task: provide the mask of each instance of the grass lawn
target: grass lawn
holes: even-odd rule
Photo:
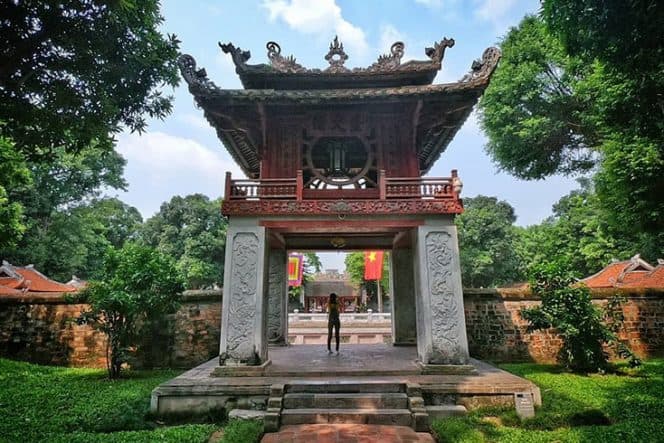
[[[221,428],[222,424],[198,424],[175,426],[159,426],[148,417],[151,390],[162,382],[176,376],[180,372],[169,370],[128,372],[125,378],[115,381],[108,381],[105,370],[51,367],[0,359],[0,442],[155,442],[205,442],[212,432]],[[224,442],[257,442],[262,432],[262,426],[252,422],[231,422],[224,430]]]
[[[440,420],[434,423],[434,430],[439,442],[624,442],[664,442],[664,358],[645,362],[643,367],[629,375],[577,375],[563,372],[558,367],[532,364],[503,364],[502,368],[533,381],[540,387],[544,404],[538,409],[534,418],[520,422],[513,410],[499,409],[487,409],[476,411],[463,418]]]
[[[175,426],[160,426],[148,416],[150,392],[158,384],[179,374],[171,370],[129,372],[125,379],[109,382],[105,370],[50,367],[0,359],[0,442],[199,442],[205,442],[213,432],[223,427],[224,435],[222,442],[245,443],[257,442],[262,434],[262,426],[254,422],[232,422],[224,425],[220,416],[217,424],[194,424]],[[643,368],[630,375],[583,376],[566,373],[553,366],[529,364],[505,364],[503,368],[531,380],[540,386],[544,403],[534,418],[520,422],[512,409],[487,409],[476,411],[463,418],[440,420],[434,423],[434,430],[440,442],[664,442],[664,359],[647,361]]]

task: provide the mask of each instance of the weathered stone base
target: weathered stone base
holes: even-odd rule
[[[151,412],[164,417],[179,415],[187,417],[200,416],[236,409],[267,410],[266,419],[274,429],[279,418],[273,414],[283,405],[276,387],[288,386],[291,392],[298,392],[293,383],[306,387],[306,393],[314,393],[313,400],[320,400],[315,394],[320,390],[334,398],[327,399],[336,407],[351,407],[357,402],[367,402],[376,393],[386,392],[386,386],[406,386],[410,411],[420,411],[415,424],[418,429],[428,420],[427,406],[445,406],[456,411],[455,405],[470,409],[497,404],[514,406],[514,393],[524,393],[531,396],[535,405],[541,405],[540,389],[531,382],[472,358],[468,366],[474,369],[459,373],[424,374],[416,362],[416,351],[413,347],[371,346],[356,345],[343,348],[340,355],[328,355],[327,351],[318,346],[302,346],[270,349],[272,365],[265,366],[262,376],[213,376],[214,372],[219,368],[215,359],[158,386],[152,393]],[[391,375],[371,375],[385,367],[392,367],[395,373]],[[344,393],[348,398],[335,398],[334,392]],[[292,375],[284,376],[275,375],[285,371]],[[367,398],[354,398],[366,392]],[[353,371],[352,367],[361,364],[361,368]],[[329,375],[319,375],[325,371]],[[312,403],[311,407],[321,407]],[[395,405],[384,403],[386,407]]]
[[[421,373],[424,375],[473,375],[478,373],[477,368],[472,365],[457,365],[435,364],[427,364],[420,362],[417,363],[421,368]]]
[[[232,365],[218,366],[213,370],[211,375],[214,377],[259,377],[265,374],[266,368],[271,364],[271,360],[268,360],[260,365],[251,366],[247,365]]]

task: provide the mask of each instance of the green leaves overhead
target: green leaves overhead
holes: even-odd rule
[[[166,85],[175,86],[178,82],[176,63],[178,43],[174,36],[163,36],[158,29],[163,20],[159,12],[159,2],[155,0],[109,2],[93,0],[66,0],[57,2],[20,1],[1,2],[0,11],[4,24],[0,29],[0,120],[6,120],[8,135],[14,139],[19,150],[33,160],[60,146],[75,153],[96,142],[104,144],[124,126],[132,130],[143,130],[146,124],[144,115],[161,119],[171,111],[171,98],[163,96],[158,88]]]

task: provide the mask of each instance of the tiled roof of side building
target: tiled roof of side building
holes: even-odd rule
[[[20,289],[32,292],[55,292],[59,293],[66,292],[74,292],[78,289],[74,286],[65,284],[50,279],[38,271],[31,265],[24,267],[15,266],[3,260],[0,270],[5,277],[0,279],[0,284],[7,288]],[[16,283],[20,278],[20,284]]]
[[[5,286],[0,283],[0,295],[18,295],[24,293],[20,290],[16,289],[6,286]]]
[[[618,280],[618,276],[630,265],[630,261],[622,261],[620,262],[612,263],[597,273],[581,280],[587,286],[591,288],[607,288],[614,287]]]

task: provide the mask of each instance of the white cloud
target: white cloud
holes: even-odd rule
[[[379,49],[380,53],[389,53],[392,44],[398,41],[405,42],[406,36],[398,30],[391,24],[384,24],[380,26],[380,38]]]
[[[127,161],[125,177],[129,183],[128,193],[120,197],[139,209],[144,217],[148,217],[158,210],[160,204],[175,195],[185,195],[195,193],[201,193],[213,198],[219,197],[223,192],[225,172],[230,170],[235,178],[245,177],[239,167],[232,160],[227,152],[221,147],[210,149],[191,139],[176,136],[161,132],[148,132],[141,135],[125,133],[118,137],[117,150]]]
[[[502,27],[503,22],[511,9],[516,4],[516,0],[481,0],[475,12],[475,16],[482,21],[492,22],[495,26]]]
[[[336,34],[344,45],[359,57],[363,57],[367,52],[368,46],[365,35],[361,28],[354,25],[343,18],[341,8],[336,4],[336,0],[263,0],[263,6],[269,11],[269,21],[280,19],[293,29],[304,34],[316,35],[331,39],[332,35]]]

